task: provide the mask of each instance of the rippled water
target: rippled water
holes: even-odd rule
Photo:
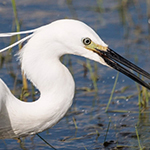
[[[149,106],[140,113],[138,104],[139,94],[136,83],[120,73],[117,83],[114,94],[107,113],[105,111],[114,83],[117,73],[117,72],[109,68],[90,61],[92,67],[92,71],[98,78],[97,82],[98,92],[94,91],[93,81],[89,70],[85,74],[85,67],[87,63],[87,60],[83,58],[75,56],[64,56],[63,61],[73,74],[76,84],[76,94],[74,99],[74,103],[64,118],[56,125],[50,129],[39,134],[43,137],[43,138],[57,149],[62,150],[76,150],[77,148],[81,150],[102,149],[106,150],[111,149],[139,149],[139,145],[136,132],[136,124],[141,146],[146,149],[150,149],[149,139],[150,141],[150,129]],[[27,0],[16,0],[17,12],[21,28],[21,30],[26,30],[35,28],[49,23],[55,20],[65,18],[72,18],[80,20],[86,23],[93,28],[108,45],[117,52],[139,66],[150,72],[150,44],[149,29],[150,6],[149,2],[145,0],[144,1],[104,0],[106,1],[98,0],[86,0],[81,1],[77,0],[57,0],[53,1],[49,0],[38,0],[34,2]],[[14,56],[18,49],[16,46],[10,54],[4,53],[0,59],[1,61],[0,76],[14,93],[17,97],[21,92],[22,82],[21,80],[20,67]],[[21,146],[17,141],[12,139],[0,140],[0,149],[25,149],[30,150],[45,149],[52,149],[47,145],[37,136],[31,136],[21,140],[23,141]],[[12,6],[10,0],[3,0],[0,4],[0,32],[5,32],[16,31],[15,22]],[[4,38],[0,40],[0,47],[2,48],[10,44],[10,38]],[[32,96],[27,99],[32,102]],[[30,91],[32,87],[30,83],[29,84]],[[38,94],[34,97],[37,98]]]

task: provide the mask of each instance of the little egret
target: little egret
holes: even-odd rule
[[[146,83],[141,79],[126,68],[121,65],[123,65],[146,77],[150,79],[150,74],[138,67],[121,56],[108,47],[95,32],[95,31],[85,24],[80,21],[69,19],[62,19],[36,29],[27,31],[12,33],[6,33],[0,34],[0,37],[5,37],[20,34],[32,33],[23,39],[1,50],[0,52],[4,51],[9,48],[14,46],[21,42],[28,40],[27,44],[22,48],[18,55],[21,63],[22,69],[25,74],[30,81],[39,89],[40,93],[40,97],[37,101],[33,102],[24,102],[19,100],[13,96],[9,89],[1,79],[0,82],[0,138],[17,138],[26,136],[38,133],[43,131],[51,127],[57,123],[66,113],[72,104],[75,88],[75,84],[72,76],[69,71],[59,60],[62,55],[66,54],[70,54],[82,56],[90,59],[115,69],[121,72],[148,89],[150,89],[150,85]]]

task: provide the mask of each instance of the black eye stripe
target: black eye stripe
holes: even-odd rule
[[[91,39],[87,37],[83,39],[83,44],[86,45],[90,45],[91,43]]]

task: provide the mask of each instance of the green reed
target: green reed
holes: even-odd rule
[[[117,72],[117,74],[113,87],[113,89],[112,89],[110,97],[106,107],[105,112],[107,112],[110,104],[113,97],[113,95],[115,91],[116,85],[118,80],[119,74],[119,72]]]
[[[13,11],[15,20],[16,27],[16,31],[19,32],[20,30],[20,24],[18,18],[16,4],[15,0],[11,0],[12,4]],[[27,90],[28,88],[27,80],[26,79],[24,75],[24,73],[22,73],[23,87],[24,90]],[[22,46],[20,43],[18,46],[19,50],[23,47]],[[18,41],[19,40],[21,39],[21,38],[19,34],[17,36]]]
[[[91,61],[87,59],[86,62],[86,66],[88,69],[90,74],[90,78],[91,77],[94,89],[95,93],[96,92],[98,91],[97,82],[97,65],[98,64],[94,63],[94,70],[90,62]]]

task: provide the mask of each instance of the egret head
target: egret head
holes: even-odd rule
[[[66,54],[70,54],[82,56],[93,60],[103,64],[106,65],[107,65],[102,58],[97,55],[92,49],[91,51],[92,46],[97,46],[100,48],[105,49],[109,46],[108,45],[104,43],[94,30],[87,25],[82,22],[77,20],[67,19],[64,19],[56,21],[52,23],[51,23],[49,27],[52,29],[50,33],[49,33],[53,41],[56,45],[54,46],[61,46],[61,47],[56,49],[60,52],[56,53],[61,55]],[[56,42],[57,40],[57,44]]]

